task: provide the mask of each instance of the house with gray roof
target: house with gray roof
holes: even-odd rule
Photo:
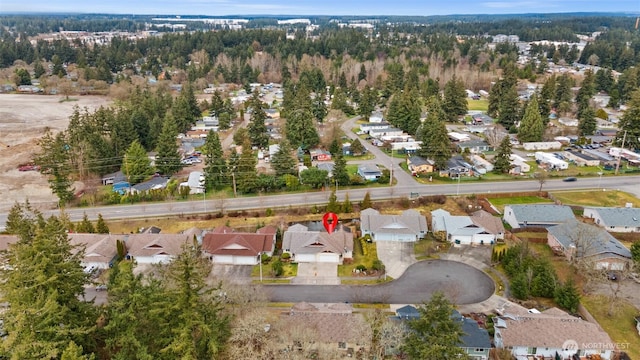
[[[470,245],[493,244],[497,238],[495,234],[491,233],[481,226],[475,223],[471,216],[453,216],[448,212],[442,209],[438,209],[431,212],[432,216],[432,230],[434,233],[439,232],[444,232],[446,240],[457,245]]]
[[[626,207],[622,208],[610,207],[592,207],[588,208],[585,208],[583,215],[584,217],[593,219],[595,224],[610,232],[640,232],[640,208]]]
[[[452,314],[452,318],[461,323],[462,333],[460,347],[468,354],[471,359],[478,360],[488,360],[491,347],[491,343],[488,331],[473,319],[462,316],[458,311],[454,310]]]
[[[160,176],[151,178],[150,180],[135,185],[131,187],[131,192],[134,193],[155,190],[160,189],[164,189],[168,183],[168,179]]]
[[[368,208],[362,211],[360,215],[360,222],[361,230],[363,235],[370,235],[374,241],[412,242],[424,237],[427,233],[428,229],[425,217],[415,210],[407,210],[399,215],[383,215],[375,209]]]
[[[294,262],[309,262],[314,263],[318,262],[342,264],[344,259],[351,259],[353,256],[353,235],[349,229],[340,224],[332,233],[328,233],[324,228],[320,231],[311,230],[307,226],[300,224],[296,224],[289,227],[284,233],[282,247],[285,252],[290,253]]]
[[[575,217],[570,206],[547,204],[527,204],[525,205],[506,205],[504,211],[503,220],[513,228],[530,227],[548,227],[560,224]]]
[[[359,164],[358,167],[357,174],[367,181],[377,181],[382,175],[382,173],[378,166],[374,164]]]
[[[574,219],[559,225],[548,228],[548,232],[547,236],[548,244],[555,252],[562,252],[569,260],[579,259],[592,261],[594,269],[619,270],[624,270],[631,259],[631,252],[619,241],[603,229],[596,226],[580,222]]]

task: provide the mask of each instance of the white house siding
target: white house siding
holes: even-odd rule
[[[504,221],[508,223],[512,228],[520,228],[520,226],[516,218],[514,213],[511,209],[510,207],[505,207],[505,212],[503,216]]]
[[[85,261],[81,262],[81,264],[85,269],[107,269],[109,268],[109,264],[108,263],[100,262],[84,262]]]
[[[567,359],[577,352],[574,350],[565,350],[557,348],[538,348],[518,346],[519,347],[513,347],[512,354],[518,360],[528,360],[533,355],[554,359],[557,352],[563,359]],[[609,350],[602,351],[599,349],[588,349],[586,350],[578,350],[579,356],[584,356],[594,354],[599,354],[603,360],[610,360],[612,357],[612,352]],[[529,352],[533,350],[536,352]]]
[[[212,262],[215,264],[241,265],[254,265],[258,264],[257,255],[256,257],[248,256],[244,256],[222,255],[212,255]]]

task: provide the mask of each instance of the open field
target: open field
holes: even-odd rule
[[[608,316],[607,312],[609,307],[609,299],[605,296],[592,295],[583,297],[581,301],[585,307],[598,322],[603,329],[608,333],[614,343],[618,343],[620,347],[624,347],[631,359],[640,359],[640,345],[638,341],[638,335],[635,328],[634,316],[638,316],[638,310],[626,301],[621,300],[614,312],[613,316]]]
[[[484,111],[486,112],[488,108],[489,101],[486,99],[475,100],[467,98],[468,110],[477,111]]]
[[[16,201],[21,202],[28,198],[30,202],[36,206],[49,207],[56,204],[57,198],[50,192],[47,179],[36,171],[21,172],[17,170],[18,165],[30,162],[34,153],[38,151],[37,140],[49,129],[56,132],[66,129],[74,107],[85,108],[92,110],[110,103],[108,97],[90,96],[76,97],[77,101],[60,101],[62,97],[56,96],[18,94],[0,94],[0,210],[7,211]],[[83,185],[78,183],[74,185],[79,189]]]
[[[640,199],[628,193],[614,190],[598,190],[600,191],[578,192],[556,192],[552,193],[554,198],[564,204],[569,205],[593,206],[610,207],[624,207],[628,203],[632,203],[634,207],[640,207]]]

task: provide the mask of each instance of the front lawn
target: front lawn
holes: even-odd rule
[[[552,193],[555,198],[564,204],[571,205],[591,206],[610,207],[618,207],[626,203],[632,203],[634,207],[640,207],[640,200],[634,196],[626,192],[605,190],[607,191],[586,191],[564,192],[556,192]]]
[[[553,201],[549,199],[541,197],[535,196],[522,196],[518,197],[513,197],[493,198],[489,198],[488,201],[502,212],[504,211],[504,205],[523,204],[536,204],[553,203]]]
[[[354,271],[358,265],[363,265],[368,270],[373,267],[373,261],[378,260],[377,253],[377,249],[375,243],[368,243],[359,239],[354,239],[353,261],[348,264],[338,265],[338,277],[349,277],[354,275]]]
[[[473,111],[482,111],[486,112],[488,109],[489,101],[486,99],[472,100],[474,99],[467,98],[468,110]]]
[[[297,271],[298,263],[293,263],[283,262],[283,274],[278,278],[283,278],[294,277],[297,275]],[[279,258],[273,257],[268,264],[262,264],[263,277],[272,277],[272,264]],[[260,265],[255,265],[252,269],[251,276],[254,277],[260,277]]]
[[[621,299],[614,312],[613,316],[608,316],[609,300],[607,296],[599,295],[590,295],[582,297],[581,302],[603,329],[611,337],[612,341],[622,347],[626,348],[621,350],[625,350],[631,359],[640,359],[640,346],[638,346],[638,335],[635,326],[634,316],[638,316],[639,312],[636,308],[626,301]]]

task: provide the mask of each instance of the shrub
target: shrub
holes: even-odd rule
[[[385,267],[382,261],[378,259],[374,260],[372,265],[372,269],[377,271],[381,271],[385,269]]]
[[[265,211],[265,216],[267,216],[268,217],[273,216],[274,213],[272,209],[271,208],[267,208]]]
[[[290,253],[289,253],[286,252],[282,254],[281,257],[282,260],[289,260],[291,257]]]
[[[267,254],[262,254],[261,256],[261,260],[262,264],[267,264],[271,261],[271,257]]]
[[[283,264],[280,260],[276,260],[276,261],[272,263],[272,272],[273,276],[277,277],[281,276],[284,272],[284,269]]]
[[[366,266],[365,266],[361,264],[358,265],[354,268],[359,271],[365,271],[367,270]]]

